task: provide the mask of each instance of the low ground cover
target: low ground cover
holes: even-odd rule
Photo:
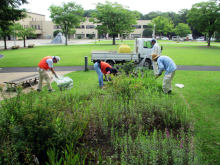
[[[73,78],[75,87],[71,90],[67,91],[52,93],[43,92],[39,93],[35,91],[25,95],[19,95],[15,98],[2,102],[0,108],[1,118],[0,122],[1,154],[1,163],[8,163],[25,162],[28,164],[33,164],[33,155],[37,156],[41,164],[48,162],[48,164],[54,164],[59,162],[72,164],[79,162],[87,164],[114,164],[118,163],[123,164],[151,164],[202,164],[200,156],[200,145],[199,140],[194,137],[190,130],[190,122],[188,119],[187,107],[183,105],[179,99],[162,93],[160,84],[155,81],[152,71],[143,72],[138,72],[129,76],[124,74],[112,78],[113,80],[107,84],[107,90],[100,90],[97,86],[97,74],[93,71],[87,72],[76,72],[66,75]],[[80,74],[83,80],[78,79]],[[84,88],[79,89],[79,85]]]
[[[0,67],[30,67],[37,66],[40,60],[44,57],[49,55],[54,56],[58,55],[61,59],[60,63],[54,66],[81,66],[85,64],[84,60],[85,56],[88,56],[88,65],[94,65],[91,61],[91,50],[114,50],[118,45],[112,45],[110,41],[101,41],[96,44],[76,45],[70,45],[66,46],[62,45],[40,46],[37,46],[33,49],[25,49],[13,50],[1,51],[1,54],[4,54],[6,56],[0,60]],[[220,60],[219,54],[220,48],[220,43],[216,43],[209,47],[206,46],[206,43],[190,42],[182,42],[178,43],[171,41],[158,41],[160,45],[164,47],[162,54],[170,57],[174,60],[177,65],[189,65],[212,66],[220,66],[220,64],[216,62]],[[134,40],[126,40],[122,43],[128,44],[133,51],[133,46]],[[117,44],[121,43],[120,41],[117,41]]]

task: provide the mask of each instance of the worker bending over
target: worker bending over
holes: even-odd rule
[[[48,68],[53,73],[57,79],[58,77],[55,72],[53,68],[53,63],[59,63],[60,59],[60,57],[58,56],[47,56],[42,59],[38,65],[38,68],[37,69],[39,73],[39,78],[38,87],[37,91],[42,91],[42,86],[43,80],[44,78],[47,84],[47,88],[49,92],[54,91],[51,86],[51,80],[48,74],[47,73]]]
[[[166,56],[161,56],[155,53],[153,53],[152,56],[152,60],[158,63],[158,74],[156,78],[156,79],[161,75],[164,70],[165,70],[165,72],[163,82],[163,86],[162,86],[164,94],[165,93],[171,93],[172,91],[172,81],[175,74],[175,72],[177,68],[176,64],[174,62],[170,57]]]

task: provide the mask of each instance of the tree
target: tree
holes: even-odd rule
[[[216,2],[218,1],[214,0],[211,0],[207,2],[203,2],[197,3],[192,5],[192,7],[189,11],[188,16],[187,14],[188,19],[187,22],[191,24],[195,30],[196,29],[202,33],[208,34],[209,39],[208,40],[208,46],[210,46],[210,39],[216,30],[220,29],[220,4],[217,5]]]
[[[121,35],[133,32],[135,29],[135,27],[131,26],[137,24],[136,20],[139,19],[139,13],[136,11],[130,11],[127,9],[129,8],[115,2],[114,3],[106,1],[105,5],[99,2],[96,6],[96,10],[99,12],[95,12],[90,15],[94,18],[90,18],[90,21],[94,23],[101,23],[101,25],[96,27],[97,30],[106,34],[108,33],[112,35],[113,37],[113,45],[115,45],[115,37],[119,34]]]
[[[155,31],[157,34],[158,32],[160,36],[163,34],[167,34],[168,32],[172,32],[173,26],[174,26],[172,21],[170,21],[166,18],[161,16],[159,16],[155,18],[147,25],[153,28],[155,26],[153,25],[157,25],[155,27]]]
[[[145,28],[143,32],[143,36],[146,37],[147,37],[151,38],[152,36],[152,34],[153,32],[151,28]]]
[[[68,2],[67,4],[63,3],[62,2],[62,6],[58,6],[52,5],[49,7],[50,14],[51,12],[50,18],[52,18],[52,20],[56,25],[61,26],[63,32],[66,38],[66,42],[65,45],[67,45],[67,37],[70,31],[74,29],[78,26],[80,26],[80,22],[84,22],[85,20],[84,16],[83,18],[84,11],[80,4],[79,6],[74,2]]]
[[[61,32],[61,30],[55,30],[53,33],[54,39],[56,37],[59,32]]]
[[[175,28],[173,31],[176,32],[174,33],[180,37],[185,37],[188,35],[186,34],[191,34],[192,32],[189,26],[187,25],[189,24],[179,23]]]
[[[16,29],[16,34],[18,37],[22,37],[22,38],[24,42],[24,47],[26,47],[26,42],[25,41],[28,36],[35,37],[36,35],[34,32],[37,30],[33,27],[23,28],[22,27],[19,23],[16,28],[17,30]]]
[[[12,31],[11,31],[10,27],[13,26],[14,22],[19,20],[25,17],[26,17],[26,13],[24,9],[15,9],[17,8],[22,4],[28,3],[27,0],[0,0],[0,21],[1,35],[4,39],[5,50],[6,49],[7,49],[6,41],[6,37],[10,35]]]

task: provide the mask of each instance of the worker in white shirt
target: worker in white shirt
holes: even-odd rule
[[[159,55],[161,55],[161,49],[159,45],[155,39],[153,39],[151,40],[151,44],[153,47],[152,46],[153,51],[152,54],[155,53]],[[158,65],[156,61],[153,61],[153,65],[154,75],[158,75]]]

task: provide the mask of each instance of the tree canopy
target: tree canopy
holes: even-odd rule
[[[208,34],[209,39],[208,42],[208,46],[210,46],[210,39],[216,30],[220,29],[220,5],[219,3],[218,5],[216,0],[211,0],[207,2],[202,2],[194,4],[190,10],[187,16],[188,18],[187,22],[191,24],[194,28],[195,29],[202,33]]]
[[[83,17],[84,11],[81,5],[78,5],[74,2],[68,2],[67,4],[63,3],[62,2],[62,6],[58,6],[52,5],[49,7],[50,14],[51,12],[50,18],[52,18],[52,20],[56,25],[61,26],[63,32],[66,38],[66,46],[67,44],[67,37],[69,33],[74,31],[73,30],[78,26],[80,26],[80,23],[85,21],[85,18]]]
[[[189,24],[179,23],[174,29],[173,31],[176,32],[174,33],[180,37],[185,37],[188,35],[186,34],[190,34],[193,32],[189,29],[191,28],[187,25]]]
[[[98,29],[100,35],[100,32],[107,34],[108,33],[113,35],[113,45],[115,45],[115,38],[117,35],[118,34],[122,35],[123,34],[127,34],[133,32],[135,29],[135,27],[131,26],[137,24],[137,19],[139,19],[139,13],[136,11],[129,11],[127,7],[117,3],[118,2],[114,2],[114,3],[106,1],[106,3],[105,4],[99,3],[96,6],[96,10],[99,12],[95,12],[90,15],[94,18],[89,19],[95,24],[96,23],[101,23],[101,25],[96,27],[96,29]]]
[[[22,4],[27,3],[28,3],[27,0],[0,0],[0,22],[1,34],[4,39],[5,47],[6,50],[7,48],[6,41],[6,37],[10,35],[11,33],[10,27],[14,24],[14,22],[19,20],[27,16],[24,9],[18,9],[16,8]]]
[[[174,26],[173,22],[168,20],[167,18],[160,16],[159,16],[155,18],[147,25],[149,26],[153,28],[154,28],[154,24],[155,26],[155,31],[157,34],[158,32],[160,36],[164,34],[167,34],[168,32],[172,32],[173,26]]]

